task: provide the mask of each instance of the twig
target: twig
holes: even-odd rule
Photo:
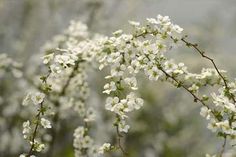
[[[222,74],[216,64],[214,60],[210,57],[206,55],[205,56],[205,52],[201,50],[200,49],[198,46],[198,44],[194,44],[189,42],[184,38],[180,38],[182,39],[180,40],[186,44],[186,46],[194,48],[203,58],[205,58],[211,62],[218,74],[220,76],[224,83],[225,88],[230,95],[229,99],[232,99],[235,105],[236,102],[235,97],[233,94],[229,93],[229,89],[230,90],[226,79]],[[174,40],[174,38],[172,37],[170,38]]]
[[[74,67],[66,83],[62,89],[58,96],[60,97],[64,95],[65,95],[65,93],[69,85],[71,80],[74,76],[75,71],[77,70],[80,62],[79,60],[78,62]],[[94,16],[96,12],[96,10],[100,8],[101,6],[101,4],[100,4],[94,3],[96,4],[90,4],[95,6],[92,7],[92,10],[89,16],[89,18],[87,22],[88,28],[91,28],[93,24],[94,20]],[[53,127],[51,132],[52,136],[52,140],[49,145],[50,149],[47,154],[48,157],[52,157],[53,155],[53,150],[55,149],[53,149],[55,142],[55,140],[58,130],[57,131],[55,127]],[[58,122],[59,118],[59,114],[60,115],[59,111],[57,111],[53,119],[53,123],[54,123],[56,127]],[[54,103],[55,106],[58,107],[60,106],[59,100],[56,100]],[[83,61],[82,59],[81,62]]]
[[[37,134],[37,130],[39,126],[40,122],[40,118],[42,113],[43,101],[40,105],[39,111],[37,115],[36,116],[36,123],[32,138],[30,141],[32,142],[31,147],[27,155],[27,157],[30,157],[32,154],[34,150],[35,143],[35,139]]]
[[[209,110],[209,108],[205,103],[203,100],[198,97],[185,86],[181,84],[179,85],[193,96],[195,101],[197,102],[197,101],[201,102],[202,105],[207,107]],[[164,70],[160,67],[159,66],[159,70],[161,70],[167,77],[172,79],[173,80],[177,83],[179,84],[179,81],[174,77],[170,75]],[[227,135],[224,136],[224,141],[222,147],[222,149],[219,155],[219,157],[223,157],[222,156],[224,152],[227,140]],[[214,115],[213,111],[211,111],[216,119],[218,119],[217,116]]]
[[[124,137],[120,134],[119,129],[117,124],[116,126],[117,140],[119,149],[120,149],[124,156],[125,157],[128,155],[128,154],[123,147],[121,143],[121,138]]]
[[[163,68],[159,67],[157,68],[162,71],[167,77],[172,79],[173,80],[184,89],[194,97],[194,101],[197,102],[197,101],[201,102],[201,104],[209,109],[209,108],[205,102],[194,94],[194,93],[189,90],[186,86],[182,84],[174,77],[168,74]]]
[[[225,150],[226,145],[227,141],[227,137],[225,135],[224,140],[224,142],[223,142],[221,151],[220,152],[219,157],[222,157]]]

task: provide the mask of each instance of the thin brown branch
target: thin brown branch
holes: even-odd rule
[[[203,100],[198,97],[185,86],[182,84],[179,85],[193,96],[195,101],[197,102],[197,101],[201,102],[202,105],[207,107],[208,108],[209,108],[205,103]],[[158,67],[160,71],[161,70],[166,76],[166,77],[170,78],[175,81],[175,82],[179,84],[180,82],[174,77],[170,75],[164,70],[160,67]],[[224,141],[222,147],[222,149],[219,155],[219,157],[223,157],[222,156],[224,152],[227,140],[227,135],[224,136]],[[211,111],[215,117],[217,120],[218,118],[214,115],[215,114]]]
[[[184,85],[179,82],[181,81],[179,81],[174,77],[167,73],[163,68],[159,67],[157,68],[162,71],[167,77],[172,79],[173,80],[184,89],[193,96],[195,102],[199,101],[202,105],[208,108],[209,108],[205,102],[194,94],[193,92],[188,89],[189,88]]]
[[[37,134],[38,126],[39,128],[41,113],[42,115],[43,101],[40,105],[40,107],[38,111],[38,114],[36,116],[36,123],[33,133],[31,140],[30,140],[32,144],[31,143],[31,147],[27,155],[27,157],[30,157],[32,154],[34,150],[35,143],[35,139]]]
[[[224,153],[227,141],[227,137],[225,135],[224,139],[224,143],[223,141],[222,147],[220,152],[219,157],[222,157]]]
[[[222,74],[216,64],[213,59],[206,55],[204,54],[206,53],[198,48],[198,44],[193,44],[189,42],[183,38],[180,40],[183,41],[188,47],[192,47],[204,58],[205,58],[210,61],[213,65],[219,76],[220,76],[224,83],[225,88],[227,93],[230,94],[229,99],[232,99],[234,103],[235,105],[236,103],[236,102],[234,94],[229,93],[229,89],[230,90],[226,79]],[[194,101],[197,102],[198,100],[201,104],[209,109],[209,108],[205,102],[201,99],[198,97],[191,91],[179,81],[174,77],[169,74],[160,66],[158,66],[158,69],[162,71],[166,76],[167,78],[171,78],[173,80],[184,89],[194,97]],[[223,157],[222,156],[224,152],[227,140],[227,135],[224,136],[224,141],[222,147],[222,149],[219,155],[219,157]],[[144,36],[148,33],[146,32],[144,32],[140,34],[135,36],[135,38],[140,37],[146,37]],[[171,35],[170,37],[174,42],[175,40]],[[213,111],[211,111],[215,117],[217,119],[218,119],[217,116],[215,116]],[[232,120],[234,117],[234,115],[232,115],[231,118]],[[146,57],[150,60],[148,56]],[[231,126],[231,121],[230,124]]]
[[[236,104],[236,102],[235,95],[230,93],[229,91],[230,89],[228,83],[228,82],[221,72],[220,71],[213,58],[210,57],[206,55],[204,51],[203,51],[199,48],[198,44],[194,44],[186,40],[186,37],[182,37],[184,38],[180,38],[182,39],[180,40],[186,44],[186,46],[191,47],[197,51],[195,52],[197,52],[204,58],[210,61],[212,64],[214,68],[220,77],[223,81],[227,94],[231,95],[228,98],[233,100],[234,104]],[[145,39],[145,35],[149,34],[148,33],[152,34],[156,34],[159,32],[157,31],[150,32],[144,31],[143,33],[133,36],[136,38],[140,37],[144,37]],[[176,39],[174,37],[170,36],[170,37],[175,43]]]
[[[128,154],[123,147],[121,143],[121,138],[123,137],[119,131],[118,125],[116,125],[116,126],[117,140],[119,149],[120,149],[123,154],[124,157],[127,157]]]
[[[192,91],[187,88],[189,87],[187,87],[176,78],[167,73],[161,66],[157,65],[157,68],[163,72],[166,76],[168,78],[170,78],[174,81],[181,87],[184,89],[193,96],[195,102],[199,101],[201,104],[209,109],[208,105],[200,98],[195,95]],[[146,56],[149,61],[151,61],[151,59],[147,56]]]
[[[200,50],[200,47],[199,49],[198,44],[194,44],[188,41],[184,38],[180,38],[182,39],[180,40],[186,44],[186,46],[191,47],[197,51],[195,52],[197,52],[204,58],[205,58],[211,62],[218,74],[221,78],[223,80],[225,88],[227,91],[228,93],[229,91],[229,86],[227,82],[228,82],[221,72],[220,71],[215,62],[212,58],[206,55],[204,51]],[[234,95],[232,94],[231,93],[229,98],[233,100],[234,104],[236,103],[236,100]],[[174,40],[174,38],[172,37],[170,38]]]
[[[27,76],[25,75],[27,74],[23,74],[22,77],[29,85],[33,86],[33,87],[41,92],[45,92],[41,86],[36,85],[33,81],[34,80],[32,80]],[[47,100],[52,103],[55,101],[53,100],[51,100],[53,99],[49,96],[48,95]],[[46,78],[48,78],[50,74],[51,73],[47,74]],[[44,83],[46,83],[45,81]]]

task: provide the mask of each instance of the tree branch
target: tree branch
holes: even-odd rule
[[[198,44],[194,44],[188,41],[184,38],[180,38],[182,39],[180,40],[186,44],[186,46],[191,47],[197,51],[195,52],[197,52],[204,58],[210,61],[214,67],[218,74],[221,78],[223,80],[226,91],[226,92],[230,94],[229,100],[230,99],[232,99],[234,103],[235,104],[236,104],[236,100],[234,94],[232,94],[229,92],[230,88],[229,87],[228,82],[221,72],[220,71],[215,62],[212,58],[206,55],[205,56],[205,52],[201,50],[200,49],[198,46]],[[174,40],[174,38],[172,37],[170,38]]]
[[[34,150],[35,143],[35,139],[37,134],[37,130],[39,126],[40,122],[40,118],[42,113],[43,103],[43,101],[40,105],[40,107],[37,115],[36,116],[36,123],[32,138],[31,139],[30,141],[32,142],[31,147],[27,155],[27,157],[30,157],[32,154]]]

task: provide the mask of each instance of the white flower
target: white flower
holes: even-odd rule
[[[93,142],[92,138],[88,136],[85,136],[82,141],[82,147],[84,148],[88,148],[92,146]]]
[[[113,106],[115,106],[118,102],[119,104],[119,98],[117,97],[115,97],[111,98],[113,97],[108,97],[106,100],[106,105],[105,106],[106,110],[114,111],[113,110]]]
[[[45,98],[45,94],[40,92],[37,92],[31,95],[31,99],[35,105],[37,105],[43,102],[44,98]]]
[[[36,149],[37,152],[40,152],[45,149],[45,145],[41,143],[36,145],[37,146]]]
[[[229,123],[229,121],[227,120],[223,120],[225,121],[218,122],[217,121],[216,126],[222,129],[222,131],[224,131],[226,133],[230,133],[230,128],[231,130]]]
[[[143,105],[144,102],[143,99],[139,98],[136,98],[135,101],[134,107],[136,110],[140,109]]]
[[[44,118],[41,118],[41,125],[45,128],[51,128],[52,127],[50,121]]]
[[[128,70],[130,74],[134,74],[133,73],[137,74],[141,68],[140,62],[137,60],[135,59],[131,61],[131,65],[127,67]]]
[[[123,76],[124,72],[126,68],[126,66],[122,64],[121,65],[116,63],[112,65],[111,70],[111,77],[116,77]]]
[[[140,23],[135,21],[129,21],[129,23],[133,26],[138,27],[136,26],[140,26]]]
[[[193,92],[197,92],[199,88],[196,84],[193,84],[192,86],[188,88],[189,90]]]
[[[118,30],[114,32],[113,31],[113,35],[118,36],[122,34],[123,32],[123,30]]]
[[[77,137],[83,137],[85,132],[85,128],[81,126],[77,128],[76,129],[74,132],[74,136]]]
[[[225,104],[225,108],[226,108],[231,111],[234,112],[236,112],[236,108],[234,104],[229,102],[228,100]]]
[[[87,122],[94,121],[96,117],[96,116],[95,112],[93,108],[88,108],[87,112],[86,113],[86,118],[84,120]]]
[[[31,93],[28,93],[24,99],[22,103],[23,106],[28,106],[30,102],[31,98]]]
[[[120,103],[115,104],[111,110],[112,111],[117,114],[123,118],[124,118],[128,117],[124,114],[125,108],[125,103],[124,103],[121,101],[126,100],[124,99],[120,101],[122,102]]]
[[[135,77],[130,77],[132,78],[126,78],[124,79],[125,83],[129,85],[132,90],[137,90],[138,89],[137,86],[137,81]]]
[[[146,19],[149,23],[154,24],[158,24],[158,21],[156,19],[152,18],[148,18]]]
[[[127,104],[127,108],[123,111],[129,112],[135,109],[137,110],[141,108],[143,105],[143,100],[141,98],[137,98],[135,94],[131,92],[131,93],[127,95],[126,99],[127,101],[126,100]]]
[[[200,115],[206,118],[206,119],[210,119],[210,116],[211,110],[204,106],[202,107],[201,108]]]
[[[35,142],[30,141],[31,146],[33,143],[35,147],[34,148],[37,152],[41,152],[43,149],[44,151],[45,145],[36,140],[33,141]]]
[[[226,109],[231,111],[232,112],[236,112],[236,108],[234,104],[230,102],[229,98],[225,96],[223,91],[219,90],[220,94],[218,95],[217,95],[214,93],[211,94],[212,98],[213,98],[213,102],[216,106],[220,106],[226,108]]]
[[[124,120],[121,120],[118,124],[118,126],[119,132],[123,132],[127,133],[130,127],[130,126],[126,124]]]
[[[22,154],[18,157],[27,157],[27,155],[26,154]],[[37,157],[35,155],[31,155],[28,157]]]
[[[170,25],[171,24],[169,16],[165,16],[159,15],[158,14],[157,19],[158,24],[165,25]]]
[[[104,152],[109,151],[111,148],[111,144],[109,143],[104,143],[99,149],[99,153],[102,154],[104,154]]]
[[[86,111],[85,110],[85,106],[84,102],[80,101],[77,101],[74,106],[74,109],[77,113],[78,111],[78,113],[82,118],[84,116]]]
[[[27,138],[29,133],[30,133],[31,129],[30,125],[30,121],[29,120],[23,123],[23,135],[25,139]]]
[[[79,149],[83,148],[87,148],[89,149],[93,147],[94,140],[93,142],[93,140],[90,136],[86,135],[85,134],[85,128],[83,127],[79,127],[75,130],[74,135],[74,142],[73,144],[75,148]]]
[[[113,81],[111,81],[111,82],[104,85],[104,89],[103,93],[110,94],[110,92],[115,91],[116,91],[117,87],[116,88],[116,83]]]
[[[175,32],[180,33],[178,34],[182,33],[183,29],[184,28],[182,28],[177,25],[173,25],[172,28]]]
[[[62,70],[60,66],[53,64],[49,66],[51,67],[50,68],[53,73],[57,73],[58,74],[62,72]]]
[[[75,61],[79,58],[75,55],[77,54],[70,53],[66,53],[62,55],[56,55],[55,58],[55,62],[60,64],[65,68],[69,66],[70,65],[75,65]]]
[[[216,132],[218,128],[216,125],[216,124],[215,120],[212,119],[210,123],[209,122],[207,128],[211,130],[212,132]]]
[[[54,57],[54,53],[52,53],[47,55],[46,55],[42,57],[43,61],[44,64],[48,64],[53,58]]]
[[[205,157],[216,157],[216,155],[214,155],[206,154]]]
[[[155,66],[151,67],[150,69],[146,69],[145,72],[147,76],[148,74],[149,80],[153,81],[157,81],[162,74],[162,72]]]

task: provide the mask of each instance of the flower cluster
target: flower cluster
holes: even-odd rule
[[[40,92],[36,92],[36,93],[31,94],[33,93],[28,93],[24,99],[22,103],[23,106],[27,106],[28,105],[32,102],[34,105],[38,105],[42,103],[45,97],[45,94]]]
[[[89,156],[93,157],[97,156],[99,152],[97,147],[94,145],[94,141],[91,137],[87,135],[88,131],[87,129],[81,126],[77,128],[74,133],[74,141],[73,145],[75,149],[75,157],[80,157]]]
[[[225,137],[229,136],[234,139],[235,137],[235,102],[234,98],[235,92],[235,82],[229,83],[222,74],[226,71],[219,70],[213,61],[214,69],[207,68],[203,68],[200,74],[195,74],[187,71],[187,67],[182,63],[177,64],[165,57],[165,53],[172,48],[178,46],[180,41],[183,41],[188,47],[189,45],[181,35],[182,30],[178,25],[172,24],[167,16],[163,17],[159,15],[156,19],[147,19],[147,25],[143,26],[138,22],[130,21],[130,23],[134,28],[134,34],[122,34],[121,30],[114,33],[114,37],[108,38],[104,45],[101,53],[98,53],[99,57],[100,69],[110,65],[110,74],[105,78],[112,80],[104,86],[104,92],[114,97],[108,97],[106,103],[106,109],[111,111],[118,115],[117,124],[120,131],[127,132],[129,127],[124,120],[127,117],[126,112],[132,111],[133,107],[126,98],[131,95],[129,94],[124,100],[123,97],[122,92],[125,88],[124,84],[128,85],[128,89],[135,90],[137,89],[137,82],[135,76],[140,70],[143,70],[150,80],[158,80],[167,81],[178,87],[182,87],[194,97],[194,101],[202,103],[201,115],[207,118],[210,122],[208,127],[214,131],[218,131],[218,135]],[[211,94],[215,106],[208,104],[209,96],[204,95],[200,97],[199,90],[207,85],[216,85],[220,86],[218,96],[214,93]],[[145,40],[148,36],[155,39],[153,40]],[[191,45],[196,49],[196,45]],[[141,105],[137,105],[139,110]],[[201,51],[200,54],[205,57]],[[135,100],[134,103],[138,104]]]
[[[235,140],[236,130],[235,132],[236,126],[236,122],[234,117],[236,110],[235,104],[231,99],[230,101],[230,97],[231,94],[235,94],[235,82],[231,82],[233,83],[230,83],[230,95],[226,92],[225,87],[219,88],[218,93],[212,93],[211,96],[213,103],[212,108],[208,108],[204,107],[201,108],[201,115],[207,119],[208,120],[209,120],[208,128],[214,132],[216,132],[217,131],[219,135],[224,136],[228,136],[233,139]]]
[[[33,93],[28,93],[23,101],[22,105],[26,106],[33,102],[34,106],[35,104],[38,111],[37,115],[36,115],[35,119],[31,120],[33,121],[31,122],[28,120],[23,123],[23,138],[30,142],[31,147],[30,151],[28,155],[34,156],[32,155],[32,151],[35,151],[40,152],[45,149],[45,144],[42,143],[40,138],[37,138],[36,136],[36,132],[38,132],[38,129],[40,126],[46,129],[51,128],[52,128],[51,123],[50,121],[45,118],[46,107],[43,107],[43,103],[45,100],[45,94],[40,92],[35,92]],[[23,156],[24,154],[20,155]]]
[[[127,133],[130,128],[127,122],[130,112],[141,109],[145,101],[135,93],[138,89],[138,84],[137,77],[138,73],[144,73],[150,81],[166,81],[178,88],[182,88],[192,95],[195,102],[199,102],[203,105],[200,114],[210,121],[208,127],[213,131],[217,131],[219,135],[225,138],[230,136],[233,140],[236,136],[235,102],[236,82],[230,82],[226,80],[224,75],[225,71],[219,70],[213,61],[214,69],[208,68],[203,68],[199,74],[189,72],[184,63],[175,63],[175,61],[166,57],[166,53],[182,43],[196,48],[196,45],[188,43],[185,39],[182,34],[183,29],[170,21],[169,17],[159,15],[155,18],[148,18],[145,24],[133,21],[129,21],[133,28],[133,33],[127,35],[121,30],[114,32],[112,37],[105,37],[100,35],[96,35],[90,39],[85,24],[73,22],[60,38],[57,37],[48,48],[47,53],[43,58],[43,62],[49,70],[50,75],[47,75],[47,83],[53,93],[53,97],[54,107],[64,111],[71,108],[81,117],[84,125],[77,128],[74,133],[74,147],[76,156],[95,156],[99,153],[102,154],[113,149],[110,143],[106,143],[98,149],[95,145],[93,139],[89,135],[88,122],[95,121],[95,111],[85,103],[89,97],[89,87],[87,81],[87,69],[94,65],[100,70],[109,71],[105,78],[107,82],[104,86],[103,93],[107,94],[105,109],[113,113],[117,119],[114,122],[117,132],[119,148],[125,153],[120,143],[121,133]],[[42,104],[44,100],[44,94],[39,93],[28,94],[24,100],[23,104],[26,105],[31,101],[36,105]],[[206,95],[201,95],[201,91],[207,85],[219,87],[218,93],[213,93]],[[25,138],[29,138],[32,132],[31,122],[27,121],[22,125],[24,126],[23,133]],[[46,119],[41,117],[41,107],[36,125],[40,124],[45,128],[51,128],[50,122]],[[37,151],[44,147],[38,142],[34,138],[32,142],[33,149]],[[198,48],[197,49],[202,56],[209,59]],[[57,111],[56,115],[61,113]],[[67,112],[69,116],[71,112]]]
[[[88,37],[87,26],[79,22],[72,21],[68,29],[66,30],[63,38],[67,39],[57,44],[53,44],[51,48],[55,50],[55,52],[46,55],[42,57],[45,65],[49,68],[51,73],[46,82],[51,85],[51,91],[57,93],[56,102],[57,106],[53,107],[60,110],[55,113],[58,116],[63,114],[64,117],[68,117],[72,114],[76,113],[76,115],[81,117],[84,124],[84,126],[79,126],[75,131],[74,136],[74,140],[75,156],[87,155],[92,156],[92,154],[96,154],[96,150],[90,147],[94,143],[92,138],[88,134],[89,129],[88,127],[89,123],[94,121],[96,116],[93,107],[87,105],[86,103],[89,96],[89,86],[87,80],[87,70],[89,65],[92,60],[94,55],[92,52],[95,47],[93,42],[87,41],[83,41]],[[60,47],[52,47],[60,44]],[[71,112],[71,108],[73,112]]]
[[[171,40],[167,40],[167,35],[172,35],[174,38],[179,39],[178,35],[182,32],[182,28],[176,25],[172,24],[167,16],[163,17],[159,15],[156,19],[147,19],[147,25],[143,26],[138,22],[130,21],[130,23],[134,28],[134,34],[123,34],[123,30],[119,30],[113,33],[115,36],[108,38],[103,41],[101,48],[102,51],[97,52],[98,57],[97,58],[100,65],[99,68],[101,70],[106,67],[110,66],[110,74],[104,78],[111,80],[106,84],[105,84],[103,93],[113,96],[107,98],[106,103],[106,109],[116,114],[117,118],[115,125],[117,125],[120,132],[128,132],[129,127],[126,123],[127,113],[136,110],[140,109],[143,104],[143,100],[135,95],[133,92],[129,92],[126,97],[124,95],[128,89],[133,91],[138,89],[137,85],[136,74],[142,70],[147,75],[150,80],[157,80],[163,76],[163,73],[158,66],[162,66],[159,64],[163,64],[163,68],[166,69],[168,74],[172,73],[176,75],[182,74],[187,70],[183,63],[178,64],[174,64],[173,60],[167,60],[164,55],[170,45]],[[155,37],[155,41],[147,40],[140,40],[139,37],[144,37],[150,35]]]
[[[115,113],[121,118],[117,120],[118,124],[118,128],[120,132],[126,132],[127,134],[129,127],[129,125],[126,125],[125,120],[128,116],[127,117],[126,113],[131,112],[131,111],[140,109],[143,105],[143,100],[140,98],[136,97],[134,93],[129,93],[131,94],[127,95],[125,99],[118,100],[120,99],[117,97],[109,97],[107,98],[105,108],[110,111]]]
[[[107,151],[111,150],[111,146],[112,147],[110,143],[104,143],[99,149],[99,153],[102,154],[103,154]]]

